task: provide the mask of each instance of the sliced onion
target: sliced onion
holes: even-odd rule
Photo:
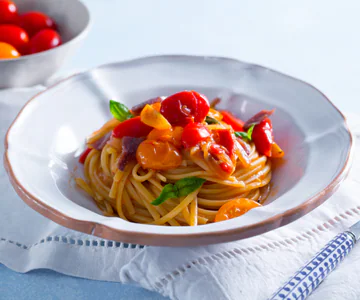
[[[109,140],[111,136],[111,131],[99,139],[92,143],[87,146],[89,146],[97,150],[101,151]]]
[[[152,105],[150,104],[158,103],[162,101],[162,97],[156,97],[143,102],[139,104],[132,107],[131,110],[131,111],[135,116],[140,115],[140,114],[143,109],[147,104]]]
[[[259,123],[266,118],[273,114],[275,110],[274,109],[272,110],[263,110],[253,116],[248,120],[247,120],[243,126],[243,128],[245,131],[248,130],[251,126],[255,124],[255,125]]]
[[[137,149],[141,142],[142,142],[146,139],[143,138],[139,138],[126,136],[122,138],[122,150],[121,154],[119,158],[118,165],[119,170],[124,171],[125,168],[128,162],[132,160],[136,159],[136,153]]]

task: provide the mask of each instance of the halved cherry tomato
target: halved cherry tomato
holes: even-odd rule
[[[235,137],[231,132],[229,129],[220,129],[212,131],[214,132],[214,138],[216,142],[220,145],[224,146],[228,151],[229,154],[232,155],[234,151],[235,145]]]
[[[61,45],[61,38],[59,34],[55,31],[51,29],[44,29],[39,32],[34,36],[31,38],[29,48],[29,52],[32,54],[48,50],[56,47],[60,45]]]
[[[31,11],[23,14],[19,16],[19,26],[23,28],[28,34],[31,38],[33,36],[40,31],[44,29],[51,29],[56,30],[57,28],[56,24],[55,24],[54,20],[45,14],[37,11]]]
[[[255,144],[257,151],[261,154],[265,155],[269,157],[271,156],[271,149],[273,142],[273,137],[272,124],[270,119],[266,118],[266,119],[262,120],[259,124],[255,125],[252,134],[252,139]]]
[[[112,134],[115,138],[121,138],[125,136],[136,137],[144,137],[148,135],[153,128],[147,125],[142,122],[140,116],[139,116],[124,121],[115,127]]]
[[[206,116],[209,111],[210,106],[208,101],[206,97],[194,91],[183,91],[170,96],[161,102],[161,107],[160,111],[163,116],[173,125],[184,126],[192,122],[203,122]]]
[[[167,129],[171,128],[171,125],[163,115],[151,105],[147,104],[146,105],[141,112],[140,117],[141,117],[141,121],[146,124],[157,129]]]
[[[279,158],[283,157],[285,153],[284,152],[279,146],[277,143],[273,142],[273,143],[271,147],[271,157],[274,158]]]
[[[261,206],[262,205],[250,199],[246,198],[239,198],[237,199],[231,200],[220,207],[220,208],[215,217],[215,222],[223,221],[238,217],[244,214],[253,208]]]
[[[183,131],[183,128],[179,126],[175,126],[177,127],[172,127],[168,129],[163,130],[155,129],[155,128],[151,131],[147,137],[148,140],[163,141],[168,141],[175,145],[176,147],[180,147],[181,145],[181,139]]]
[[[25,30],[15,25],[0,25],[0,42],[4,42],[9,44],[16,48],[18,52],[22,54],[26,53],[28,44],[29,42],[29,38]]]
[[[83,151],[84,152],[80,155],[79,160],[79,162],[82,164],[84,164],[87,157],[91,151],[92,150],[91,148],[87,148],[87,149]]]
[[[139,146],[136,153],[137,161],[142,167],[146,169],[165,170],[175,168],[181,164],[182,160],[182,156],[180,153],[172,143],[160,141],[148,140],[144,140]]]
[[[12,59],[17,58],[21,56],[17,50],[12,46],[11,45],[6,43],[0,42],[0,59]]]
[[[200,123],[189,123],[184,129],[183,133],[182,134],[182,143],[185,148],[187,148],[195,146],[201,142],[202,141],[208,139],[211,135],[209,131],[206,126]]]
[[[0,0],[0,24],[15,24],[17,20],[17,8],[14,2],[5,0]]]
[[[237,118],[231,113],[227,111],[221,111],[221,113],[223,117],[222,121],[230,125],[231,125],[235,132],[236,131],[243,131],[243,128],[244,122],[238,118]]]

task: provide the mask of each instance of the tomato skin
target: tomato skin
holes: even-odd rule
[[[272,124],[270,119],[266,118],[266,119],[262,120],[259,124],[255,125],[252,134],[252,139],[255,144],[256,148],[259,153],[264,155],[268,157],[271,157],[271,150],[273,142],[273,137]]]
[[[221,111],[221,113],[223,117],[222,121],[228,124],[229,125],[231,125],[234,131],[243,131],[243,128],[244,122],[238,118],[237,118],[230,113],[231,112],[225,111]]]
[[[29,42],[29,38],[25,30],[15,25],[0,25],[0,42],[4,42],[9,44],[16,48],[18,52],[22,54],[26,53],[28,44]]]
[[[162,101],[161,106],[160,112],[172,125],[179,126],[185,126],[189,123],[196,122],[203,122],[206,116],[209,111],[210,107],[209,103],[206,97],[194,91],[183,91],[172,95],[168,97]]]
[[[206,127],[206,126],[200,123],[189,123],[184,129],[184,130],[182,134],[182,145],[186,148],[192,147],[197,145],[198,144],[202,141],[207,139],[210,138],[211,134],[207,128]]]
[[[219,129],[215,131],[214,131],[216,136],[215,137],[216,142],[220,145],[224,146],[227,150],[230,155],[232,155],[234,151],[235,145],[235,141],[234,137],[232,133],[229,129]]]
[[[17,12],[17,8],[13,1],[0,0],[0,24],[16,24],[18,15]]]
[[[3,42],[0,42],[0,59],[12,59],[17,58],[21,56],[19,52],[11,45]]]
[[[153,128],[147,125],[142,122],[140,116],[139,116],[124,121],[115,127],[112,134],[115,138],[121,138],[125,136],[136,137],[144,137],[148,135],[152,130]]]
[[[246,198],[239,198],[237,199],[231,200],[220,207],[220,208],[215,217],[215,222],[223,221],[238,217],[244,214],[250,210],[256,207],[260,207],[262,205],[250,199]]]
[[[92,149],[90,148],[88,148],[84,150],[82,154],[81,154],[79,158],[79,162],[82,164],[84,164],[87,157],[91,151]]]
[[[19,20],[18,22],[20,27],[21,27],[27,32],[30,37],[34,36],[35,34],[44,29],[51,29],[56,30],[57,28],[56,24],[53,19],[50,18],[50,17],[43,13],[36,11],[31,11],[23,14],[19,16]]]
[[[165,141],[144,140],[139,146],[136,153],[136,157],[139,164],[145,169],[164,170],[175,168],[181,164],[182,160],[182,156],[180,153],[172,143]]]
[[[29,53],[32,54],[48,50],[54,48],[58,46],[62,43],[60,35],[55,31],[51,29],[44,29],[39,32],[34,36],[31,38],[29,46]]]

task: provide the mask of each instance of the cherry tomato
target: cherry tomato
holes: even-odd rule
[[[80,163],[84,164],[87,157],[91,151],[92,149],[90,148],[86,148],[88,149],[84,150],[82,154],[80,155],[79,160]]]
[[[223,121],[228,124],[231,125],[235,132],[236,131],[243,131],[243,128],[244,122],[241,120],[232,115],[230,112],[226,111],[222,111],[221,113],[223,116],[222,122]]]
[[[190,123],[184,127],[184,130],[182,134],[182,143],[185,148],[187,148],[195,146],[201,142],[202,141],[208,139],[211,135],[209,131],[206,126],[200,123]]]
[[[283,157],[285,153],[284,152],[279,146],[277,143],[273,142],[271,148],[271,157],[274,158],[281,158]]]
[[[17,50],[12,46],[11,45],[6,43],[0,42],[0,59],[11,59],[16,58],[21,56]]]
[[[115,138],[121,138],[125,136],[136,137],[144,137],[148,135],[153,128],[147,125],[142,122],[140,116],[139,116],[124,121],[115,127],[112,134]]]
[[[261,154],[265,155],[269,157],[271,156],[271,152],[273,141],[273,139],[272,124],[270,119],[266,118],[266,119],[262,120],[259,124],[255,125],[252,134],[252,139],[255,144],[257,151]]]
[[[13,1],[0,0],[0,24],[15,24],[17,20],[17,8]]]
[[[184,126],[192,122],[203,122],[210,108],[209,103],[206,97],[194,91],[183,91],[168,97],[162,101],[160,111],[163,116],[173,125]]]
[[[138,163],[144,168],[147,169],[163,170],[175,168],[181,164],[182,160],[182,156],[173,144],[168,142],[160,141],[149,140],[145,140],[138,147],[136,155]]]
[[[239,198],[237,199],[231,200],[220,207],[220,208],[215,217],[215,222],[223,221],[238,217],[244,214],[253,208],[261,206],[262,205],[250,199],[246,198]]]
[[[55,24],[54,20],[45,14],[37,11],[30,11],[19,16],[19,26],[23,28],[28,34],[31,38],[33,36],[40,31],[44,29],[51,29],[56,30],[57,28],[56,24]]]
[[[60,45],[61,45],[61,38],[57,32],[51,29],[44,29],[39,32],[34,36],[31,38],[29,48],[29,53],[31,54],[40,52],[48,50],[56,47]]]
[[[214,138],[216,142],[220,145],[224,146],[227,150],[230,155],[232,155],[234,151],[235,145],[235,138],[231,131],[227,129],[220,129],[212,131],[214,132]]]
[[[21,28],[17,26],[13,25],[0,25],[0,42],[4,42],[9,44],[16,48],[21,54],[22,54],[26,53],[29,40],[27,33]]]
[[[176,146],[177,147],[181,147],[181,139],[183,131],[183,127],[178,126],[163,130],[155,129],[155,128],[151,131],[147,137],[148,140],[162,141],[166,141],[170,142]]]

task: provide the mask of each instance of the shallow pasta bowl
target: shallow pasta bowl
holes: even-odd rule
[[[306,214],[329,198],[345,177],[349,169],[352,149],[352,138],[342,114],[322,93],[306,83],[266,68],[226,58],[183,56],[157,56],[110,64],[73,76],[53,86],[31,99],[21,111],[7,133],[5,144],[5,165],[12,183],[19,196],[31,207],[45,216],[64,226],[105,238],[125,242],[149,245],[180,246],[201,245],[236,240],[260,234],[287,224]],[[84,146],[85,137],[98,128],[109,119],[108,104],[109,99],[120,101],[130,106],[159,95],[169,95],[184,89],[194,89],[211,98],[219,96],[223,99],[220,108],[225,108],[245,119],[262,109],[277,109],[272,118],[276,139],[286,152],[285,158],[274,165],[271,194],[265,206],[254,209],[242,216],[228,221],[192,227],[181,227],[159,226],[130,223],[119,218],[103,216],[92,200],[73,184],[75,173],[82,174],[77,159]]]

